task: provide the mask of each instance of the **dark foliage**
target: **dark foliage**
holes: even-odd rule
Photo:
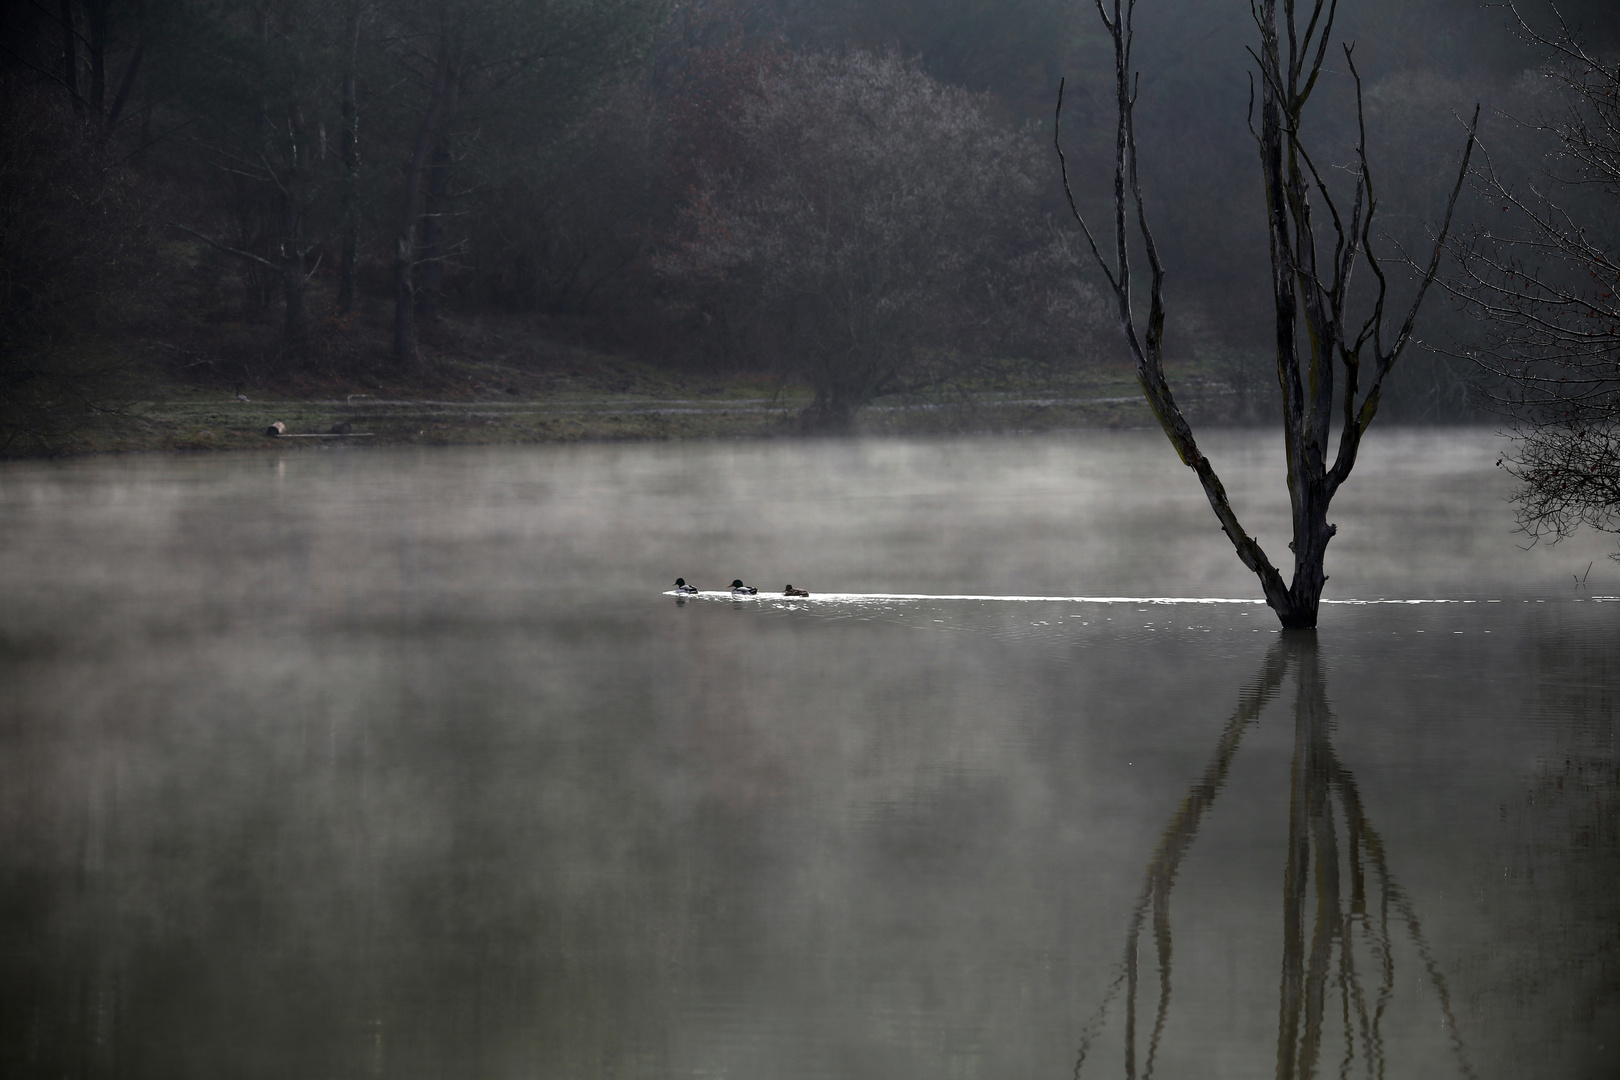
[[[816,384],[833,416],[882,391],[969,385],[1000,365],[1025,379],[1062,378],[1121,358],[1107,338],[1071,332],[1094,314],[1094,297],[1039,287],[1037,273],[1071,257],[1039,235],[1048,216],[1066,212],[1050,161],[1021,149],[1041,140],[1059,75],[1069,75],[1065,126],[1083,211],[1104,214],[1113,139],[1110,47],[1088,10],[1063,0],[389,0],[66,0],[0,7],[0,71],[43,103],[67,143],[87,137],[146,188],[164,193],[158,285],[140,303],[189,371],[297,385],[380,375],[432,382],[436,358],[465,352],[443,321],[510,313],[548,335],[707,373],[771,371],[803,385],[817,372],[868,370],[850,385]],[[1274,372],[1264,208],[1247,131],[1249,9],[1210,0],[1154,0],[1140,4],[1142,86],[1136,137],[1167,264],[1165,358],[1204,388],[1200,415],[1260,423]],[[1344,0],[1337,34],[1357,42],[1374,172],[1382,177],[1378,240],[1422,250],[1461,104],[1505,95],[1525,56],[1476,0]],[[972,157],[942,150],[947,129],[840,103],[831,84],[810,86],[805,65],[854,53],[895,57],[940,104],[971,99],[979,147],[1009,146],[1000,163],[1028,180],[984,196]],[[772,225],[789,258],[700,260],[699,221],[716,214],[755,233],[769,188],[817,173],[847,242],[834,260],[786,215]],[[1461,365],[1449,356],[1409,355],[1382,398],[1386,417],[1428,421],[1470,417]],[[1306,134],[1323,146],[1351,147],[1353,107],[1329,79]],[[70,322],[127,342],[137,331],[108,302]],[[1568,0],[1592,42],[1614,31],[1607,0]],[[872,310],[837,327],[827,284],[839,277],[849,293],[873,298]],[[882,264],[917,287],[877,303],[870,276]],[[778,136],[801,122],[825,145],[776,140],[759,121],[768,108],[779,112]],[[955,176],[930,205],[917,175]],[[1337,151],[1318,164],[1341,176],[1355,156]],[[1437,337],[1444,321],[1427,312],[1416,334]],[[894,210],[881,227],[861,206]],[[792,275],[821,265],[820,281]]]
[[[941,83],[893,54],[796,55],[764,68],[738,92],[696,162],[696,182],[662,266],[700,315],[713,320],[726,341],[812,387],[817,396],[804,420],[813,429],[845,429],[855,411],[880,395],[911,391],[982,368],[987,359],[1042,345],[1037,327],[1060,325],[1045,341],[1072,355],[1101,320],[1102,306],[1086,286],[1053,286],[1069,277],[1066,253],[1038,218],[1043,157],[1037,144],[996,124],[977,95]]]
[[[98,416],[120,409],[127,396],[127,364],[100,331],[127,309],[151,264],[148,214],[133,177],[118,162],[92,119],[76,115],[58,95],[8,79],[0,81],[0,454],[49,453],[60,449],[72,433]]]

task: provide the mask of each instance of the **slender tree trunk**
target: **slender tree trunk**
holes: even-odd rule
[[[147,45],[144,25],[142,25],[135,49],[125,68],[117,90],[112,101],[107,108],[104,120],[104,130],[110,132],[122,114],[139,74]]]
[[[359,173],[357,79],[358,46],[361,21],[361,4],[356,0],[351,0],[347,10],[345,30],[345,48],[341,92],[342,128],[340,134],[340,147],[343,169],[341,196],[341,248],[337,307],[340,314],[346,314],[353,310],[354,301],[358,227],[358,179]]]
[[[90,106],[97,119],[104,118],[106,113],[106,86],[105,53],[107,13],[107,0],[93,0],[85,5],[86,15],[86,33],[90,66]]]
[[[285,309],[284,329],[289,356],[300,357],[308,341],[309,332],[306,299],[306,282],[302,245],[302,212],[294,196],[297,170],[296,166],[287,176],[287,189],[281,193],[282,231],[279,266]]]
[[[460,76],[450,79],[440,120],[440,134],[435,143],[428,178],[425,213],[423,217],[421,255],[418,264],[416,294],[417,316],[430,323],[438,322],[443,277],[444,251],[444,218],[449,208],[448,192],[453,162],[449,134],[458,103]]]
[[[75,32],[75,19],[71,0],[60,0],[60,18],[63,38],[62,55],[63,81],[69,92],[71,101],[75,112],[83,112],[83,100],[78,89],[78,53]]]
[[[394,265],[395,309],[394,329],[396,362],[405,370],[415,372],[422,368],[415,323],[414,268],[422,192],[431,148],[440,127],[440,117],[452,75],[448,39],[448,13],[441,7],[441,29],[439,55],[428,103],[420,122],[405,172],[402,205],[395,242]]]
[[[1301,483],[1301,464],[1306,456],[1299,428],[1306,404],[1297,366],[1297,314],[1289,196],[1285,181],[1284,112],[1279,89],[1267,81],[1263,85],[1261,116],[1260,155],[1265,191],[1274,298],[1274,330],[1278,381],[1283,400],[1284,441],[1294,536],[1290,547],[1295,553],[1295,585],[1298,581],[1303,552],[1301,522],[1307,492]],[[1315,625],[1316,603],[1301,604],[1292,587],[1267,598],[1285,628],[1307,628]],[[1265,0],[1259,12],[1262,64],[1283,67],[1276,54],[1280,46],[1276,33],[1274,0]]]
[[[1327,485],[1329,424],[1334,393],[1335,346],[1340,327],[1326,309],[1317,273],[1307,181],[1291,131],[1297,131],[1304,102],[1296,84],[1299,68],[1296,56],[1283,57],[1274,0],[1265,0],[1260,9],[1262,63],[1276,76],[1263,79],[1260,147],[1273,277],[1275,335],[1279,386],[1283,398],[1284,438],[1292,522],[1293,576],[1286,593],[1272,603],[1284,628],[1314,628],[1325,583],[1325,552],[1335,530],[1325,519],[1332,494]],[[1302,380],[1299,332],[1302,287],[1309,340],[1308,381]]]
[[[273,110],[261,103],[261,115],[269,136],[267,160],[280,159],[280,168],[270,167],[279,194],[280,238],[277,264],[284,304],[285,355],[295,366],[303,361],[309,337],[303,238],[303,213],[309,179],[305,165],[313,165],[314,153],[308,142],[309,132],[302,103],[296,98],[278,104]],[[277,30],[286,40],[296,40],[299,30],[293,9],[282,10]],[[262,40],[268,42],[273,8],[267,3],[261,24]]]

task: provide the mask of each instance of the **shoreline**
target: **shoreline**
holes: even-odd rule
[[[127,411],[80,430],[60,448],[55,457],[154,452],[247,452],[328,449],[334,445],[359,446],[519,445],[574,442],[677,441],[696,439],[767,439],[798,436],[797,416],[810,399],[804,392],[771,396],[606,394],[575,397],[485,397],[461,399],[445,396],[256,397],[245,404],[217,391],[201,390],[134,404]],[[979,434],[1151,426],[1153,418],[1140,398],[1109,392],[1086,397],[1021,391],[942,401],[881,399],[856,413],[850,435]],[[268,434],[279,423],[283,433]]]

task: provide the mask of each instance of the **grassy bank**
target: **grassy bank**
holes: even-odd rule
[[[809,394],[757,381],[733,380],[723,386],[650,393],[607,393],[591,396],[492,396],[401,398],[366,393],[323,398],[260,393],[245,403],[217,390],[176,388],[162,399],[135,403],[126,413],[78,432],[67,453],[289,449],[318,449],[338,442],[366,445],[513,444],[597,440],[661,440],[707,438],[765,438],[795,433],[795,415],[809,400]],[[1140,399],[1122,394],[1075,398],[1000,392],[945,402],[880,400],[858,417],[857,431],[878,434],[1138,426],[1152,421]],[[279,422],[285,435],[267,434]]]
[[[798,413],[811,401],[810,391],[762,375],[696,376],[674,373],[637,361],[578,349],[561,351],[565,359],[541,366],[514,364],[489,357],[437,357],[426,379],[303,377],[245,385],[216,377],[187,380],[156,369],[134,382],[139,397],[72,434],[59,449],[68,454],[170,451],[317,450],[335,445],[404,445],[515,444],[577,441],[776,437],[796,433]],[[1065,379],[1012,377],[943,389],[930,394],[880,398],[857,416],[856,431],[872,434],[1055,430],[1063,428],[1140,426],[1153,423],[1127,369],[1094,368]],[[279,422],[284,435],[267,434]]]
[[[563,340],[567,335],[528,320],[443,320],[425,340],[425,369],[414,377],[400,376],[387,353],[385,310],[324,324],[318,345],[297,365],[287,364],[258,344],[276,337],[273,325],[198,320],[110,343],[130,358],[128,392],[119,408],[81,426],[55,444],[63,454],[189,451],[317,450],[335,445],[523,444],[574,441],[776,437],[799,432],[798,415],[812,401],[809,389],[762,374],[690,372]],[[1065,371],[1002,365],[992,373],[943,385],[926,393],[880,398],[857,415],[856,430],[869,435],[1141,426],[1153,424],[1128,367],[1090,362]],[[1189,370],[1180,382],[1194,408],[1203,380]],[[277,423],[285,435],[266,434]]]

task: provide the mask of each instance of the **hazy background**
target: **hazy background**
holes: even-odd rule
[[[531,8],[495,0],[457,6],[449,23],[428,0],[171,0],[106,3],[8,7],[3,72],[16,162],[8,280],[34,301],[15,307],[6,331],[12,358],[139,356],[151,379],[359,389],[469,355],[564,377],[572,347],[607,350],[683,374],[764,373],[813,384],[826,357],[850,354],[900,372],[885,393],[950,376],[974,387],[1055,383],[1122,359],[1116,333],[1063,203],[1050,136],[1059,78],[1068,77],[1067,134],[1081,208],[1106,224],[1112,162],[1112,60],[1090,4],[1069,0],[722,0],[586,2]],[[1226,391],[1211,418],[1264,420],[1270,324],[1262,192],[1247,117],[1252,26],[1246,5],[1199,0],[1149,0],[1136,10],[1137,126],[1148,207],[1169,274],[1169,357],[1189,395],[1211,385]],[[1307,133],[1326,175],[1340,180],[1353,157],[1353,85],[1336,41],[1355,43],[1380,211],[1375,237],[1401,288],[1400,250],[1421,258],[1462,147],[1462,115],[1482,101],[1481,141],[1506,179],[1535,180],[1556,150],[1532,126],[1563,108],[1537,73],[1548,59],[1506,31],[1506,12],[1469,0],[1359,0],[1342,5]],[[1424,348],[1410,349],[1384,403],[1390,419],[1467,419],[1469,369]],[[1599,55],[1614,47],[1620,21],[1605,0],[1567,0],[1559,9]],[[406,303],[426,368],[400,358],[394,327],[401,289],[394,259],[406,225],[415,269]],[[1436,295],[1419,330],[1425,343],[1449,349],[1473,331]],[[1609,229],[1614,209],[1572,194],[1589,229]],[[1469,193],[1460,211],[1459,231],[1500,211]],[[1523,11],[1544,26],[1551,9],[1533,1]]]

